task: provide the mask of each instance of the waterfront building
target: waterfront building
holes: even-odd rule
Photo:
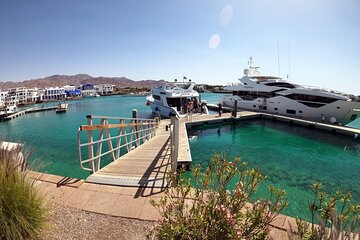
[[[80,94],[82,94],[80,90],[76,89],[78,90],[65,90],[66,96],[69,97],[78,97],[82,95]]]
[[[64,90],[67,91],[75,91],[76,89],[77,88],[73,85],[67,85],[63,86]]]
[[[5,99],[8,93],[7,91],[1,91],[0,89],[0,102],[5,103]]]
[[[106,84],[101,84],[97,85],[94,85],[94,88],[98,94],[105,95],[111,95],[114,91],[114,86],[116,85]]]
[[[95,88],[94,90],[94,85],[90,84],[86,84],[81,86],[81,94],[85,97],[93,97],[97,95]]]
[[[19,87],[17,88],[12,88],[8,90],[7,101],[9,101],[13,103],[20,104],[26,103],[26,95],[27,89],[24,87]],[[12,105],[14,104],[9,104]]]
[[[44,89],[44,93],[43,100],[53,100],[64,99],[66,96],[65,89],[62,87],[53,87],[49,88],[46,88]]]
[[[85,84],[81,86],[81,90],[94,90],[94,85],[90,84]]]
[[[25,93],[26,95],[26,102],[34,102],[38,100],[38,88],[35,88],[31,89],[26,89]]]

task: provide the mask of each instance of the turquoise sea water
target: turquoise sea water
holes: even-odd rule
[[[248,162],[250,168],[258,168],[268,176],[267,182],[259,189],[259,195],[266,197],[267,185],[271,184],[286,190],[290,205],[283,213],[293,216],[298,216],[306,219],[307,202],[312,196],[309,186],[317,181],[322,183],[326,192],[333,193],[337,188],[346,191],[352,191],[355,200],[360,203],[360,139],[353,138],[321,131],[310,130],[304,127],[298,127],[290,126],[284,123],[262,120],[244,121],[240,123],[220,126],[212,126],[198,127],[191,130],[188,134],[197,136],[190,144],[194,164],[201,163],[205,165],[215,151],[220,153],[226,152],[230,160],[239,155],[242,160]]]
[[[198,137],[196,142],[191,142],[193,162],[203,162],[210,158],[213,152],[211,149],[221,152],[226,150],[231,157],[238,154],[253,167],[259,167],[269,175],[269,181],[288,191],[288,195],[292,205],[291,209],[296,209],[301,206],[294,199],[304,199],[309,196],[308,185],[315,181],[322,181],[327,189],[332,189],[339,186],[345,189],[353,189],[355,198],[360,202],[359,149],[358,142],[340,135],[332,135],[328,133],[315,134],[311,131],[302,128],[272,126],[267,123],[245,123],[234,126],[230,125],[213,128],[200,128],[195,131]],[[146,97],[108,96],[110,97],[92,98],[76,101],[69,101],[69,107],[67,112],[63,114],[57,114],[53,111],[28,114],[7,122],[0,122],[0,139],[7,141],[22,142],[32,150],[33,154],[32,159],[47,164],[43,171],[70,177],[84,178],[88,177],[88,172],[80,169],[77,148],[77,131],[80,125],[86,124],[86,115],[96,115],[130,117],[132,109],[137,109],[140,117],[151,117],[151,110],[146,105]],[[209,103],[218,103],[222,95],[205,93],[201,97]],[[352,123],[352,127],[360,127],[360,119]],[[287,214],[296,215],[296,210],[288,210]]]
[[[22,142],[32,150],[32,159],[41,162],[41,165],[46,165],[43,171],[70,177],[85,178],[88,176],[88,172],[80,169],[78,157],[77,140],[77,131],[80,125],[86,124],[86,115],[93,115],[131,117],[132,109],[137,109],[140,117],[146,118],[151,117],[151,109],[146,106],[146,97],[109,96],[97,98],[87,98],[83,100],[69,101],[68,112],[61,114],[57,114],[53,111],[41,112],[28,114],[7,122],[0,122],[0,139],[5,141]],[[217,94],[205,93],[201,97],[211,103],[217,103],[222,95]],[[48,105],[53,105],[58,103],[48,103]]]
[[[350,124],[345,125],[347,126],[355,128],[360,128],[360,118],[359,118],[355,120],[354,121],[349,123]]]

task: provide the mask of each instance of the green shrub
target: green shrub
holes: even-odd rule
[[[360,239],[360,204],[350,204],[352,196],[351,193],[344,194],[340,191],[338,191],[333,195],[330,196],[321,190],[322,187],[320,183],[316,183],[312,185],[314,196],[313,200],[308,202],[308,208],[311,214],[312,219],[310,223],[297,219],[296,220],[296,226],[297,230],[295,231],[291,229],[288,233],[289,238],[295,240],[305,239],[312,240],[321,240]]]
[[[39,231],[43,228],[46,218],[47,209],[44,204],[43,196],[34,188],[34,182],[29,179],[26,175],[26,171],[28,163],[29,153],[25,151],[21,145],[11,149],[0,148],[0,239],[35,239],[39,237]],[[0,147],[2,144],[0,141]]]
[[[179,177],[172,173],[170,179],[176,185],[166,190],[165,196],[161,198],[159,202],[152,201],[152,203],[158,210],[162,217],[152,231],[149,236],[154,236],[159,239],[261,239],[265,239],[269,232],[269,225],[283,208],[287,205],[287,201],[284,199],[285,191],[278,190],[270,186],[270,194],[268,199],[259,199],[253,204],[249,204],[259,185],[266,179],[257,169],[248,170],[246,162],[240,162],[238,157],[232,162],[228,161],[223,153],[221,156],[215,153],[212,160],[206,170],[202,172],[199,165],[193,169],[193,183],[181,173]],[[234,191],[227,190],[230,182],[238,178]]]

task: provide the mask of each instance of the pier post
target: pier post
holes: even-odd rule
[[[234,103],[234,107],[233,114],[232,113],[233,117],[237,117],[237,101],[236,99]]]
[[[133,109],[132,112],[132,118],[135,120],[133,121],[136,125],[138,123],[137,119],[138,117],[138,113],[137,109]],[[137,148],[140,144],[139,139],[138,126],[135,126],[135,131],[136,135],[135,133],[136,139],[136,146]]]

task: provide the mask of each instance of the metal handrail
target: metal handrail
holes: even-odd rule
[[[171,117],[170,131],[170,135],[171,153],[171,157],[172,171],[176,173],[178,162],[177,163],[178,158],[179,140],[179,120],[178,116],[175,116]]]
[[[159,120],[157,118],[153,119],[135,118],[108,117],[104,116],[91,116],[87,116],[88,124],[80,126],[78,132],[78,150],[80,166],[83,169],[94,173],[101,169],[101,159],[106,156],[110,156],[111,160],[114,161],[121,157],[122,150],[125,154],[137,147],[148,140],[149,140],[155,136],[155,132],[159,124]],[[82,133],[84,131],[87,135],[87,139],[85,142]],[[107,143],[107,149],[103,149],[103,143]],[[85,157],[83,153],[87,148],[87,157]],[[116,134],[110,132],[116,129],[118,129]],[[94,124],[99,121],[101,123]],[[115,123],[110,121],[118,121]]]

